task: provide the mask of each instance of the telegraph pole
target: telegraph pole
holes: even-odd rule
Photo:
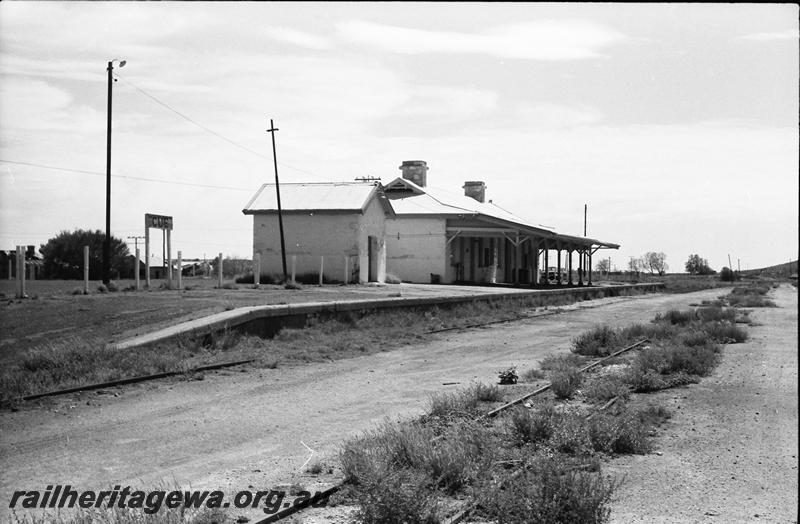
[[[280,231],[281,247],[282,265],[284,280],[285,282],[287,278],[287,269],[285,249],[284,231],[283,227],[281,203],[280,196],[279,183],[276,152],[275,134],[279,129],[274,127],[273,120],[270,118],[270,128],[267,132],[271,133],[273,150],[273,154],[275,178],[278,213],[279,229]]]
[[[142,236],[128,236],[127,239],[133,239],[135,243],[135,249],[138,249],[138,239],[143,239],[146,237]]]
[[[112,94],[113,64],[114,60],[108,62],[107,73],[108,80],[107,105],[107,132],[106,151],[107,155],[106,170],[106,233],[103,250],[102,281],[106,286],[110,283],[111,242],[110,224],[111,218],[111,138],[112,116]],[[126,63],[125,59],[118,62],[121,69]]]

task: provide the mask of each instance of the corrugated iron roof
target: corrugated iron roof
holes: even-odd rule
[[[326,183],[284,183],[280,184],[281,207],[283,211],[363,211],[377,187],[373,182],[346,182]],[[244,214],[251,214],[255,212],[277,212],[277,196],[274,184],[263,184],[243,210]]]

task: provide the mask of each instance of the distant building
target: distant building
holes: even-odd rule
[[[400,167],[402,175],[388,183],[366,182],[280,184],[280,190],[288,266],[294,261],[296,274],[318,274],[321,265],[328,280],[354,282],[382,282],[388,272],[407,282],[544,284],[539,267],[554,267],[556,275],[563,275],[562,283],[590,282],[591,255],[599,248],[619,248],[619,245],[588,238],[558,234],[550,228],[529,222],[485,200],[487,187],[483,181],[464,182],[464,195],[452,195],[427,188],[427,163],[418,161],[404,161]],[[253,216],[253,248],[261,257],[262,274],[281,275],[282,269],[275,184],[264,184],[242,212]],[[589,258],[586,275],[568,269],[577,267],[579,253],[586,253]]]

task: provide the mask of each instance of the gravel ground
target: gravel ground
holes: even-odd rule
[[[741,523],[760,522],[781,523],[798,522],[798,296],[796,288],[784,285],[771,293],[779,307],[754,309],[750,316],[761,325],[749,327],[750,339],[747,343],[725,346],[722,362],[713,375],[693,386],[662,392],[657,395],[675,414],[669,425],[661,429],[655,454],[625,457],[613,461],[606,470],[625,474],[626,480],[612,509],[612,522],[682,523],[686,522]]]

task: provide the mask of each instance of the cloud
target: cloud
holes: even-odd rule
[[[13,78],[8,78],[0,82],[0,116],[4,123],[4,132],[16,129],[50,129],[51,121],[63,115],[73,101],[73,97],[68,93],[43,81]]]
[[[742,40],[759,41],[791,40],[798,40],[800,36],[797,29],[790,29],[789,30],[773,32],[760,32],[743,35],[738,38]]]
[[[602,56],[599,51],[609,46],[631,40],[624,35],[602,24],[581,20],[543,20],[499,26],[477,33],[434,31],[406,28],[356,20],[339,24],[337,28],[340,37],[351,42],[366,44],[388,51],[406,54],[439,53],[458,53],[481,54],[500,57],[551,61],[584,59]]]
[[[597,109],[586,107],[576,107],[558,104],[543,103],[539,104],[523,104],[514,111],[515,120],[519,123],[533,129],[544,128],[548,129],[573,127],[598,123],[603,119],[603,114]]]
[[[311,49],[320,50],[327,49],[331,46],[330,42],[326,39],[310,33],[285,27],[272,27],[265,32],[267,36],[279,41]]]

